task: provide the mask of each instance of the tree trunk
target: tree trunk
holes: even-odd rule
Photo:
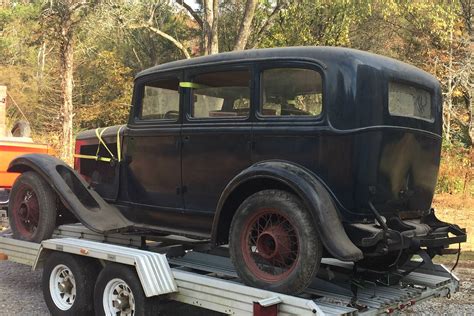
[[[74,142],[73,135],[73,118],[74,114],[73,110],[73,55],[74,51],[73,46],[73,34],[68,25],[64,25],[62,29],[63,38],[60,45],[60,56],[61,86],[62,102],[61,106],[62,126],[62,138],[61,159],[72,165],[73,159]]]
[[[234,47],[234,50],[244,50],[246,46],[248,39],[250,35],[250,29],[254,16],[256,7],[258,3],[258,0],[247,0],[245,9],[240,26],[239,31],[237,35]]]
[[[203,25],[204,41],[204,55],[214,54],[219,52],[218,43],[218,0],[203,0],[204,10],[204,21]]]
[[[450,137],[451,129],[451,119],[453,107],[452,97],[453,95],[453,80],[454,72],[452,68],[453,66],[453,48],[452,50],[453,42],[453,27],[451,26],[450,36],[449,61],[447,88],[446,99],[446,106],[447,104],[446,112],[445,133],[445,137],[447,142],[449,143],[451,139]]]
[[[211,41],[210,54],[214,54],[219,53],[218,36],[218,25],[219,5],[219,0],[213,0],[213,13],[212,11],[213,17],[213,21],[211,29],[211,33],[210,36],[212,40]]]

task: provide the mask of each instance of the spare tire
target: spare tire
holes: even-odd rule
[[[40,243],[42,240],[49,239],[52,235],[56,225],[57,210],[56,195],[46,181],[38,174],[32,171],[28,171],[20,175],[16,180],[11,191],[10,196],[8,211],[10,225],[14,238],[22,240]]]

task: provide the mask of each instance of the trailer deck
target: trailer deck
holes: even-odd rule
[[[11,239],[8,234],[0,234],[0,252],[8,256],[8,260],[31,266],[35,269],[41,267],[42,255],[46,250],[67,252],[79,255],[88,255],[98,259],[137,266],[144,265],[144,273],[147,277],[150,287],[155,287],[155,293],[167,293],[167,298],[181,302],[231,315],[251,315],[261,308],[268,309],[273,307],[278,310],[278,315],[372,315],[397,313],[423,300],[436,297],[448,297],[459,288],[459,279],[442,265],[421,266],[417,261],[413,261],[403,267],[400,273],[416,268],[405,276],[397,275],[389,276],[398,280],[392,285],[385,283],[389,278],[376,278],[372,273],[354,274],[353,264],[327,258],[323,259],[321,268],[317,277],[303,294],[298,296],[291,296],[250,287],[240,283],[227,253],[227,249],[223,247],[211,252],[207,251],[205,243],[177,236],[148,237],[118,234],[103,235],[97,234],[78,224],[60,226],[55,232],[52,239],[39,244]],[[169,264],[171,272],[167,278],[166,268]],[[354,297],[354,287],[357,287],[357,298]],[[171,284],[175,284],[177,291],[173,291]],[[160,285],[166,289],[160,292]]]

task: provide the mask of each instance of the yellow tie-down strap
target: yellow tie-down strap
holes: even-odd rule
[[[101,130],[98,128],[94,131],[99,141],[98,147],[97,148],[96,155],[92,155],[74,154],[75,158],[95,160],[98,161],[109,162],[116,161],[121,162],[121,151],[120,132],[124,126],[121,126],[118,130],[116,135],[117,139],[117,159],[109,148],[103,139],[102,136],[108,127]],[[105,157],[99,156],[99,153],[101,145],[106,149],[110,156],[111,157]]]
[[[96,161],[111,162],[112,160],[112,158],[89,155],[75,154],[74,155],[75,158],[85,159],[96,160]]]
[[[192,82],[181,82],[180,81],[179,86],[183,88],[202,89],[207,88],[209,87],[205,85]]]

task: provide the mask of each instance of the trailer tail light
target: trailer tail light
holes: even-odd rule
[[[265,307],[261,305],[257,302],[254,302],[253,307],[253,316],[277,316],[278,312],[278,305],[273,305]]]
[[[253,315],[256,316],[277,316],[278,314],[278,304],[282,303],[282,300],[278,297],[270,297],[253,303]]]

